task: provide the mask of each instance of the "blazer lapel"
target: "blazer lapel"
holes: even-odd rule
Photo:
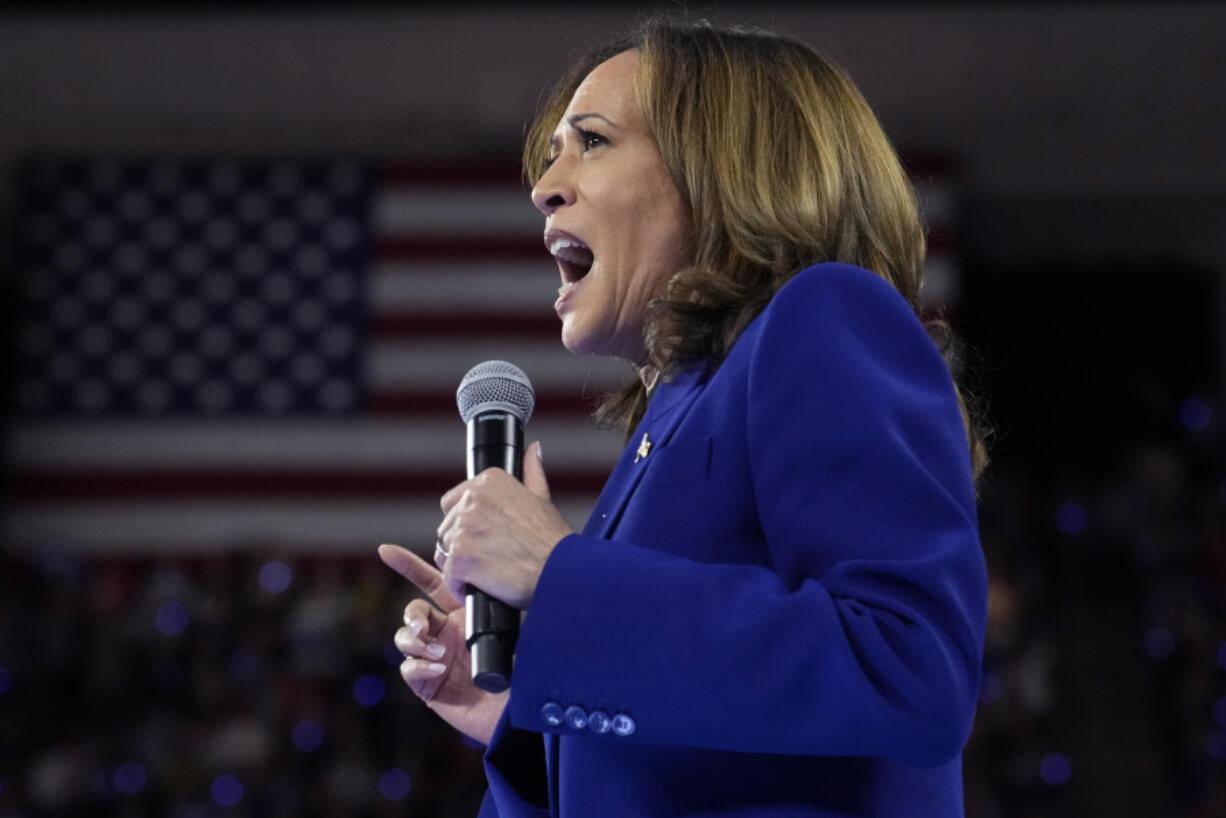
[[[583,534],[605,539],[611,536],[630,497],[653,462],[650,455],[659,447],[665,446],[705,386],[703,366],[699,366],[682,372],[673,381],[659,385],[658,390],[609,479],[584,529]]]

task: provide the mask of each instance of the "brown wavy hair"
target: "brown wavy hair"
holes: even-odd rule
[[[839,261],[872,270],[892,284],[918,314],[925,241],[912,186],[872,110],[843,70],[800,42],[767,31],[739,27],[720,29],[705,23],[679,23],[657,17],[630,34],[593,50],[573,64],[544,100],[527,132],[523,157],[526,182],[534,186],[543,173],[549,150],[548,139],[581,81],[600,63],[626,50],[640,51],[636,94],[665,165],[692,216],[692,266],[677,272],[647,310],[644,342],[648,363],[667,380],[678,368],[703,360],[712,370],[722,362],[741,333],[786,282],[799,271],[818,262]],[[647,388],[639,380],[608,396],[596,412],[597,421],[630,434],[646,409]],[[958,392],[976,479],[988,463],[984,435],[960,388]],[[925,321],[933,340],[949,359],[949,327],[942,319]]]

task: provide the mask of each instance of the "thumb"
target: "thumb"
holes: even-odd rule
[[[523,470],[523,484],[535,494],[545,499],[550,499],[550,491],[544,470],[540,441],[536,441],[524,452],[522,464]]]

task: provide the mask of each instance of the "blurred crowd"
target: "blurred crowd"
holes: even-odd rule
[[[4,557],[0,573],[0,816],[163,816],[193,818],[215,815],[284,816],[475,816],[484,787],[479,753],[413,698],[396,671],[401,657],[390,641],[408,598],[405,586],[374,557],[347,560],[269,557],[253,549],[205,559],[93,560],[50,549],[31,558]]]
[[[1147,660],[1146,692],[1155,704],[1151,717],[1165,772],[1171,784],[1170,812],[1191,818],[1226,817],[1226,474],[1220,456],[1222,440],[1216,439],[1203,458],[1183,456],[1173,445],[1142,446],[1134,453],[1129,470],[1105,489],[1100,503],[1104,545],[1125,557],[1138,580],[1142,630],[1137,639]]]
[[[0,553],[0,817],[116,815],[121,816],[474,816],[484,789],[479,747],[458,736],[411,696],[396,671],[401,658],[391,641],[411,591],[371,554],[343,558],[279,553],[256,544],[224,554],[190,558],[90,558],[61,543],[33,553]],[[981,526],[992,579],[981,708],[965,756],[967,816],[989,818],[1099,814],[1073,795],[1095,769],[1094,754],[1128,756],[1137,765],[1138,777],[1118,787],[1157,785],[1162,814],[1191,818],[1226,817],[1226,480],[1208,419],[1178,440],[1137,444],[1121,454],[1120,467],[1055,482],[1048,473],[1005,462],[994,467],[982,489]],[[1118,709],[1118,735],[1096,734],[1095,705]],[[1109,690],[1120,685],[1138,696],[1116,707]]]
[[[1014,457],[992,469],[980,503],[981,536],[989,562],[990,604],[980,705],[965,759],[967,815],[976,818],[1107,815],[1164,815],[1182,818],[1226,818],[1226,464],[1220,419],[1215,424],[1208,402],[1192,398],[1162,432],[1119,443],[1117,453],[1090,464],[1076,453],[1062,453],[1044,465],[1040,457]],[[1105,804],[1129,805],[1118,812]]]

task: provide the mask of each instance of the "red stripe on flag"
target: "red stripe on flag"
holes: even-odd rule
[[[7,497],[26,506],[61,503],[66,501],[113,502],[187,500],[351,499],[405,499],[413,494],[437,497],[465,478],[462,470],[406,471],[249,469],[245,470],[112,470],[94,473],[70,473],[32,469],[13,473]],[[607,474],[560,470],[549,477],[558,490],[555,495],[592,496],[602,490]]]
[[[378,314],[373,318],[371,326],[374,335],[381,340],[404,340],[428,338],[448,339],[457,337],[486,339],[504,336],[514,340],[557,340],[560,336],[560,322],[556,315],[549,313],[520,314],[514,313],[455,313],[451,314],[396,312]]]
[[[483,259],[540,261],[546,270],[553,262],[546,249],[541,238],[501,237],[401,237],[384,235],[376,238],[376,256],[384,260],[457,260],[471,263]]]
[[[391,163],[382,167],[379,172],[380,180],[387,186],[405,185],[409,186],[445,184],[449,187],[471,185],[484,189],[492,185],[503,185],[521,188],[527,197],[528,188],[524,185],[519,160],[501,161],[486,159],[475,159],[461,163],[451,163],[424,165],[404,163]]]
[[[451,392],[424,392],[409,390],[383,389],[370,397],[370,410],[378,417],[412,417],[441,416],[454,417],[459,424],[455,394]],[[595,392],[585,395],[577,387],[574,391],[551,392],[536,391],[534,417],[586,416],[591,414],[603,399],[603,393]]]

